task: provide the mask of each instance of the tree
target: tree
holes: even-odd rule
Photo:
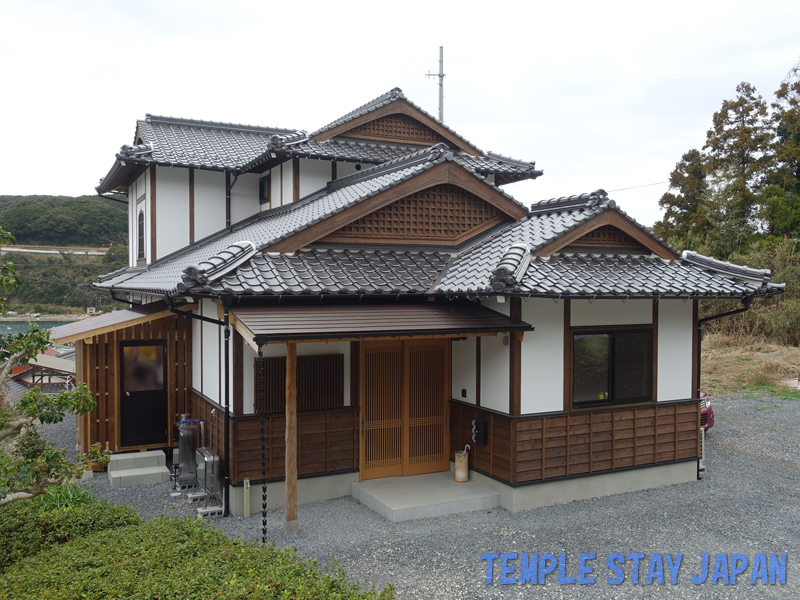
[[[800,61],[792,69],[775,94],[776,100],[772,105],[773,111],[771,121],[775,131],[775,136],[772,146],[774,169],[770,176],[770,181],[785,190],[800,195]]]
[[[654,225],[655,234],[665,239],[678,238],[681,246],[689,246],[688,241],[689,237],[704,238],[711,226],[708,215],[707,195],[708,191],[706,158],[697,150],[692,149],[685,153],[669,176],[670,190],[674,190],[678,193],[666,192],[659,201],[659,206],[666,209],[663,219]]]
[[[748,234],[755,230],[757,213],[757,194],[763,185],[765,168],[768,158],[770,135],[767,118],[767,105],[751,84],[743,82],[736,87],[737,98],[723,101],[721,109],[713,115],[713,126],[707,133],[707,139],[703,148],[707,151],[709,173],[714,177],[712,183],[716,188],[718,201],[724,204],[722,212],[738,223],[749,224],[743,231]],[[736,242],[741,245],[748,235]]]
[[[776,185],[769,185],[760,193],[761,217],[766,221],[768,232],[773,235],[784,237],[800,237],[800,195]]]
[[[0,398],[0,506],[16,500],[30,498],[44,493],[48,486],[60,484],[83,471],[91,460],[107,460],[107,454],[97,445],[73,461],[67,460],[65,451],[58,450],[39,436],[37,423],[56,423],[62,420],[67,412],[84,415],[95,407],[94,399],[86,386],[82,384],[76,389],[49,396],[35,388],[25,393],[15,406],[11,406],[4,398]],[[50,340],[49,332],[40,330],[33,324],[27,332],[0,336],[0,390],[4,390],[15,365],[26,362],[48,347]],[[21,279],[10,262],[0,266],[0,284],[4,289],[18,284]],[[0,243],[14,243],[14,237],[0,228]],[[7,311],[5,297],[0,297],[0,311]]]

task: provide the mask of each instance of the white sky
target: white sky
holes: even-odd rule
[[[438,70],[438,46],[445,46],[445,123],[481,149],[536,162],[544,177],[503,188],[524,203],[603,188],[609,191],[664,182],[685,150],[702,145],[713,114],[741,81],[750,81],[767,101],[800,56],[800,2],[708,2],[704,0],[656,2],[372,2],[140,1],[0,0],[3,119],[0,123],[0,194],[89,194],[111,166],[120,145],[132,143],[136,119],[152,114],[313,130],[396,86],[430,114],[438,114],[438,86],[424,74]],[[659,218],[657,203],[667,184],[610,193],[628,213],[647,226]]]

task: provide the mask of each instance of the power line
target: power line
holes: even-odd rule
[[[669,183],[669,181],[662,181],[664,182],[659,182],[630,187],[625,188],[621,188],[614,190],[609,190],[608,193],[616,192],[619,191],[623,191],[647,187]]]

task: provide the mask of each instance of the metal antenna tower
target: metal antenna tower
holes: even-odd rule
[[[439,107],[438,120],[443,123],[443,82],[445,75],[443,71],[443,47],[440,45],[439,52],[439,74],[429,72],[426,73],[426,77],[439,77]]]

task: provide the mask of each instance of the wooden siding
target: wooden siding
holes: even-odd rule
[[[344,354],[332,354],[330,355],[309,355],[297,356],[297,394],[298,410],[302,411],[340,408],[344,406]],[[254,359],[254,407],[258,410],[261,405],[259,378],[259,361],[263,361],[264,371],[265,413],[283,412],[285,403],[286,357],[267,357]]]
[[[465,236],[485,229],[502,221],[506,217],[499,209],[474,194],[450,184],[445,184],[431,187],[408,196],[344,226],[321,240],[325,242],[363,242],[367,241],[428,242],[438,242],[459,243]]]
[[[432,145],[440,142],[448,143],[447,139],[410,116],[399,114],[392,114],[367,122],[341,134],[348,137],[363,138],[374,140],[389,141],[408,143],[408,142],[426,145]]]
[[[320,411],[298,412],[298,453],[297,468],[299,476],[357,470],[359,451],[358,442],[359,410],[353,406],[344,408]],[[258,414],[231,418],[231,482],[238,485],[246,478],[256,482],[262,480],[261,439],[261,418]],[[285,416],[281,414],[265,415],[265,447],[267,480],[285,478]]]
[[[512,484],[523,483],[698,458],[700,454],[700,405],[697,399],[638,406],[610,408],[546,415],[512,417],[456,401],[451,401],[451,454],[470,444],[469,465],[477,470]],[[489,428],[487,445],[479,446],[472,442],[472,419],[486,420]]]
[[[605,225],[588,232],[581,237],[570,244],[568,248],[575,248],[586,247],[593,248],[604,247],[620,249],[635,249],[645,251],[646,249],[638,242],[626,233],[615,227],[610,225]]]
[[[188,412],[189,404],[188,392],[191,380],[191,327],[188,318],[171,315],[166,317],[99,335],[76,343],[76,379],[78,383],[86,383],[93,395],[97,405],[87,416],[78,418],[79,443],[85,451],[91,444],[98,443],[104,448],[114,451],[137,449],[141,447],[120,447],[119,405],[120,383],[120,346],[123,341],[166,341],[166,365],[168,414],[172,420],[177,420],[180,414]],[[171,426],[168,442],[171,446]]]

